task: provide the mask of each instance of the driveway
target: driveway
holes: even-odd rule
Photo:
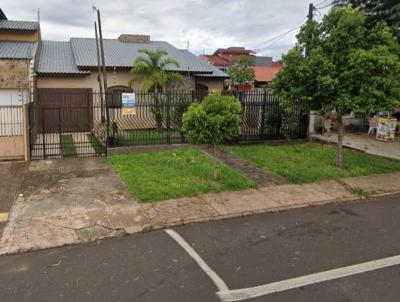
[[[126,189],[104,158],[73,158],[31,162],[22,177],[20,187],[16,186],[18,195],[9,215],[9,220],[0,242],[0,254],[18,252],[89,241],[136,232],[141,229],[146,221],[141,213],[137,202],[129,196]]]
[[[19,186],[20,186],[23,176],[26,171],[27,167],[27,163],[17,162],[0,162],[0,237],[6,223],[8,215],[12,205],[16,198]]]

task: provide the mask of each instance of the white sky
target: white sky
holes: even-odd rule
[[[165,40],[179,48],[186,48],[188,39],[190,43],[190,51],[196,54],[209,53],[220,47],[241,46],[255,50],[261,55],[269,55],[277,59],[290,48],[294,45],[296,30],[279,39],[269,42],[273,38],[299,26],[308,13],[309,0],[132,0],[7,0],[0,5],[9,20],[37,20],[37,10],[40,9],[42,37],[46,40],[67,40],[71,37],[94,37],[93,23],[96,18],[91,6],[96,5],[102,12],[103,33],[105,38],[117,38],[121,33],[140,34],[149,34],[152,40]],[[322,7],[331,1],[317,0],[316,5]],[[327,10],[315,13],[317,18]]]

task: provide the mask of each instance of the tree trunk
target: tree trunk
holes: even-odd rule
[[[337,117],[337,126],[338,140],[337,149],[336,166],[342,168],[343,166],[343,143],[344,131],[344,127],[343,123],[342,116],[338,114]]]
[[[212,165],[213,173],[213,180],[216,181],[218,180],[217,167],[217,162],[216,155],[217,149],[215,143],[213,146],[213,161]]]

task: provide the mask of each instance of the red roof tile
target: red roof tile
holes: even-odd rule
[[[255,77],[255,81],[260,82],[271,82],[275,76],[279,71],[282,67],[281,63],[279,66],[263,67],[254,67]]]
[[[202,55],[205,59],[214,65],[219,66],[228,66],[232,64],[229,60],[226,59],[216,55]]]

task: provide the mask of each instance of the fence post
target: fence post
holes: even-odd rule
[[[29,161],[30,159],[30,146],[29,119],[29,104],[24,104],[22,108],[23,116],[23,122],[24,142],[24,157],[25,161]]]
[[[171,104],[170,103],[170,91],[167,91],[166,94],[166,104],[167,110],[166,114],[167,114],[166,118],[167,136],[167,143],[169,144],[171,143],[170,128],[170,109]]]
[[[264,135],[265,131],[265,121],[266,107],[267,97],[267,93],[266,89],[264,89],[262,105],[261,112],[261,123],[260,136],[260,140],[263,140]]]
[[[45,108],[41,108],[42,114],[42,145],[43,155],[43,159],[45,159],[47,158],[46,153],[46,147],[45,130],[45,118],[44,114],[45,112]]]
[[[107,95],[104,91],[105,106],[106,110],[106,147],[107,149],[110,145],[110,122],[109,107]]]

